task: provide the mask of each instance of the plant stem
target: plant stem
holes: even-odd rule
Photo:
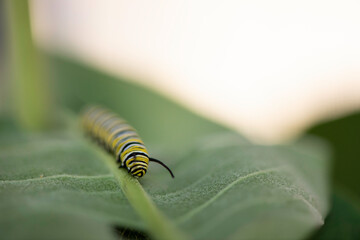
[[[11,48],[11,61],[12,65],[11,80],[12,93],[14,104],[14,111],[17,122],[24,128],[28,130],[37,130],[45,128],[49,123],[49,111],[51,108],[49,98],[50,94],[46,80],[43,75],[40,62],[39,64],[40,56],[33,43],[31,31],[29,11],[28,1],[24,0],[6,0],[7,9],[7,13],[9,28],[9,41]]]
[[[178,240],[189,239],[185,235],[172,224],[157,208],[153,202],[144,190],[138,180],[132,176],[123,168],[119,169],[113,158],[109,156],[104,153],[101,153],[101,157],[106,163],[115,177],[129,201],[132,206],[145,223],[147,226],[150,233],[155,239],[164,240]]]

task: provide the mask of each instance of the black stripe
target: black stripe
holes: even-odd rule
[[[94,128],[97,123],[98,120],[104,116],[107,112],[107,111],[104,112],[97,116],[95,118],[95,115],[91,121],[93,121],[89,124],[91,125],[90,130],[93,136],[94,134],[95,136]],[[102,111],[100,108],[99,111]],[[97,111],[96,115],[98,113]]]
[[[127,124],[123,122],[121,122],[121,118],[120,120],[118,117],[114,116],[114,118],[109,119],[111,120],[108,124],[107,122],[105,127],[104,125],[104,129],[107,131],[111,130],[116,127],[123,124]],[[120,122],[121,123],[116,123],[116,125],[112,126],[112,129],[110,129],[111,124],[115,121],[120,121]]]
[[[95,124],[96,126],[97,124],[97,132],[95,132],[95,125],[94,127],[94,134],[97,135],[98,135],[102,128],[103,128],[104,118],[105,120],[108,116],[109,118],[109,114],[103,114],[105,115],[101,115],[103,116],[97,120]]]
[[[104,129],[106,129],[107,125],[111,123],[114,119],[115,120],[119,119],[115,116],[113,116],[111,117],[104,122],[102,124]]]
[[[131,174],[133,174],[135,172],[140,170],[144,170],[145,173],[146,171],[146,169],[142,167],[134,169],[130,169]]]
[[[121,164],[124,166],[126,166],[126,160],[130,159],[129,158],[135,154],[136,155],[135,153],[131,153],[128,158],[128,159],[124,160]],[[117,160],[117,162],[121,162],[121,153],[116,156]]]
[[[126,148],[132,145],[136,145],[135,144],[143,146],[142,148],[145,149],[145,147],[142,143],[134,141],[130,142],[126,144],[122,147],[122,151],[119,153],[122,154],[126,149]]]
[[[115,152],[119,145],[123,142],[131,138],[134,138],[135,137],[139,139],[140,141],[140,138],[136,135],[133,135],[129,136],[123,139],[120,139],[115,146],[113,150]],[[115,138],[110,142],[114,142],[116,138]],[[135,131],[134,134],[136,134]]]
[[[123,162],[124,167],[125,166],[127,165],[126,162],[132,157],[134,156],[132,155],[141,155],[146,157],[148,158],[150,157],[146,154],[142,152],[134,151],[136,152],[133,152],[130,154],[128,156]],[[118,161],[119,163],[120,159],[121,154],[119,154],[119,158]]]
[[[110,129],[110,133],[112,133],[116,131],[116,130],[125,126],[129,127],[129,125],[124,123],[120,124],[119,124],[112,127],[112,129]],[[128,130],[127,128],[126,130]]]
[[[137,155],[141,155],[147,157],[149,157],[146,153],[138,151],[134,151],[133,153],[128,155],[129,156],[125,159],[124,163],[125,162],[133,156],[131,155],[135,155],[133,154]]]
[[[96,116],[93,117],[93,120],[94,124],[95,124],[97,120],[98,120],[108,113],[108,111],[103,111],[100,115]],[[99,109],[99,111],[102,111],[102,109]]]
[[[102,121],[104,121],[102,120],[110,115],[108,113],[104,113],[100,115],[100,116],[96,121],[96,123],[100,123]]]
[[[116,126],[111,130],[109,131],[109,135],[110,135],[114,134],[111,140],[111,141],[115,140],[115,138],[119,137],[121,134],[127,131],[132,131],[128,129],[128,126],[124,129],[123,130],[124,126],[120,127],[120,125],[118,125]],[[120,132],[117,132],[118,131]]]
[[[134,132],[135,135],[131,135],[125,138],[119,140],[116,145],[114,150],[116,150],[119,145],[125,141],[132,138],[138,138],[140,140],[139,136]]]
[[[112,139],[113,140],[114,140],[121,135],[127,132],[134,132],[136,134],[134,131],[126,129],[127,130],[120,131],[120,132],[115,134]],[[124,139],[120,140],[123,141],[123,140]]]
[[[105,129],[105,125],[104,124],[113,118],[110,114],[107,114],[105,117],[98,121],[99,129]]]
[[[131,132],[134,132],[135,135],[131,135],[126,137],[122,139],[121,138],[121,142],[123,142],[127,140],[132,138],[136,138],[140,140],[139,136],[133,131]]]
[[[144,161],[138,160],[133,160],[129,162],[128,165],[132,164],[133,163],[145,163],[146,165],[148,164]],[[136,166],[136,165],[135,164],[135,166]]]
[[[140,143],[135,141],[132,141],[128,143],[125,145],[132,144],[136,144],[134,143],[139,144],[144,145]],[[120,148],[119,156],[123,153],[125,148],[124,147],[123,145],[121,149]],[[119,145],[120,144],[125,141],[120,140],[117,144],[115,150],[116,150]]]

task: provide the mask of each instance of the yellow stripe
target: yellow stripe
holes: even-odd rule
[[[148,164],[139,162],[135,162],[133,163],[127,164],[128,169],[129,168],[132,168],[138,165],[140,165],[146,168],[147,168]],[[137,161],[141,161],[139,160],[137,159]]]
[[[94,131],[93,129],[95,136],[96,136],[100,138],[101,138],[100,135],[100,133],[104,130],[103,126],[104,122],[105,122],[111,118],[115,116],[112,114],[106,114],[108,115],[104,116],[102,120],[95,126],[94,127]]]
[[[127,161],[127,165],[131,165],[134,164],[130,162],[137,161],[143,161],[147,164],[149,163],[149,159],[145,156],[141,155],[136,155],[136,159],[130,158],[132,159]]]
[[[109,131],[114,127],[117,125],[118,125],[126,123],[124,120],[120,119],[115,119],[107,128],[106,126],[106,130]]]
[[[93,107],[87,107],[83,114],[82,115],[82,125],[86,130],[87,132],[88,130],[88,128],[87,128],[89,120],[89,116],[95,109],[96,111],[96,107],[92,106]]]
[[[144,169],[140,169],[132,173],[132,175],[136,175],[141,172],[144,172],[143,175],[145,172],[145,170]]]
[[[119,128],[112,132],[109,132],[107,139],[107,142],[110,142],[113,137],[118,133],[125,130],[134,131],[129,125],[124,125],[123,127]]]
[[[104,128],[104,133],[102,137],[109,145],[109,146],[111,145],[108,139],[110,138],[108,137],[112,134],[111,129],[117,125],[119,125],[124,123],[126,122],[121,122],[120,120],[116,120],[112,123],[106,128]]]
[[[132,146],[127,149],[128,150],[123,151],[121,155],[123,156],[121,157],[123,157],[131,152],[136,151],[138,151],[146,153],[145,150],[145,148],[143,147],[136,146]]]
[[[117,116],[116,114],[112,113],[106,109],[101,108],[96,106],[89,107],[83,112],[81,122],[85,130],[90,133],[101,142],[104,142],[109,149],[114,150],[115,154],[128,143],[135,142],[135,144],[129,146],[126,150],[121,153],[120,159],[122,159],[133,152],[139,152],[143,153],[148,154],[143,142],[140,138],[136,132],[134,128],[127,124],[126,121]],[[145,174],[148,167],[149,159],[148,157],[140,155],[136,155],[135,159],[133,158],[128,161],[126,167],[132,171],[136,171],[131,174],[137,177],[141,176]],[[132,131],[129,133],[127,132],[113,140],[115,135],[123,131]],[[118,125],[124,125],[117,129]],[[140,146],[134,145],[138,143],[142,145]],[[129,137],[131,138],[124,141],[124,139]],[[132,164],[128,162],[133,161]]]
[[[94,135],[94,126],[96,123],[97,118],[99,117],[103,114],[109,111],[101,109],[100,111],[95,114],[95,116],[93,116],[90,120],[89,124],[89,128],[92,134],[93,133]]]
[[[135,132],[131,133],[125,134],[119,137],[118,137],[112,141],[112,149],[114,149],[119,142],[120,141],[123,139],[125,139],[127,137],[132,136],[134,137],[129,139],[138,139],[138,141],[142,141],[141,140],[137,134],[135,133],[137,132]]]
[[[142,170],[144,169],[140,169],[145,167],[141,165],[142,166],[139,165],[137,166],[136,166],[132,168],[131,167],[131,171],[136,170],[137,169]],[[145,169],[147,169],[146,167]],[[135,171],[134,173],[136,173]]]
[[[104,125],[101,129],[101,133],[99,133],[99,137],[105,140],[107,139],[108,131],[108,129],[110,129],[117,124],[121,124],[121,121],[115,118],[111,124],[105,128]],[[114,115],[112,115],[116,117],[118,116]]]
[[[121,147],[130,142],[136,141],[141,143],[143,144],[142,140],[139,138],[131,138],[127,140],[120,144],[119,145],[116,150],[115,153],[117,153],[121,148]]]

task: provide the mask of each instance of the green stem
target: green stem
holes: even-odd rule
[[[12,93],[14,104],[14,111],[16,119],[21,126],[29,130],[36,130],[45,128],[49,122],[49,111],[51,108],[49,101],[50,95],[47,83],[44,78],[40,62],[39,64],[40,56],[33,43],[30,21],[28,1],[24,0],[6,0],[7,10],[7,14],[9,26],[9,43],[11,47],[11,60],[12,64],[11,81]]]
[[[188,239],[185,235],[172,224],[157,208],[153,202],[144,190],[138,180],[132,176],[123,168],[119,169],[113,158],[109,156],[104,153],[99,153],[102,155],[101,157],[106,163],[115,177],[129,201],[132,206],[138,214],[143,220],[147,226],[151,235],[156,239],[163,240],[179,240]]]

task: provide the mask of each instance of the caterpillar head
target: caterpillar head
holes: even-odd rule
[[[149,161],[155,162],[161,165],[168,170],[172,177],[174,178],[174,176],[171,170],[162,162],[156,159],[147,157],[148,156],[142,155],[134,155],[132,159],[131,160],[126,162],[126,164],[125,164],[127,168],[129,173],[130,173],[135,177],[140,178],[142,177],[146,174]]]
[[[133,155],[135,156],[126,163],[127,167],[129,173],[135,177],[139,178],[144,176],[146,174],[148,166],[149,159],[147,156],[141,155]]]

